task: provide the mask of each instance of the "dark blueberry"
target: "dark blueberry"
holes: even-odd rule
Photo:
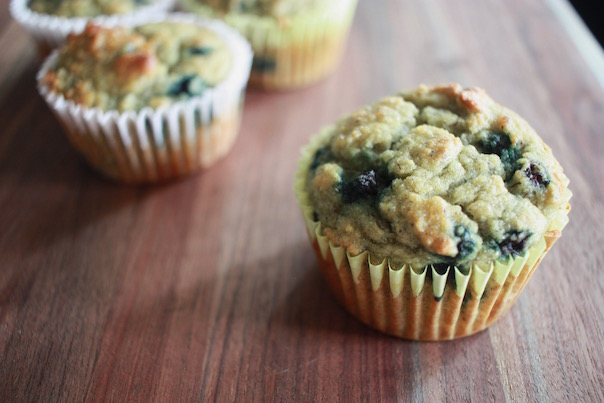
[[[524,230],[510,230],[502,240],[503,241],[497,242],[497,246],[504,257],[521,255],[526,249],[528,240],[532,234],[528,231]]]
[[[550,184],[550,180],[544,168],[537,164],[531,162],[528,167],[524,170],[524,173],[535,187],[545,187]]]
[[[455,226],[454,231],[455,236],[459,238],[457,243],[458,253],[455,258],[457,260],[462,260],[467,257],[474,252],[476,245],[474,240],[472,239],[470,230],[466,227],[459,224]]]
[[[201,46],[197,47],[193,47],[189,49],[190,54],[204,56],[209,54],[212,53],[213,49],[212,47],[206,46]]]
[[[187,75],[177,80],[168,90],[168,95],[173,96],[185,95],[192,96],[199,95],[208,87],[204,80],[195,75]]]
[[[508,135],[504,133],[494,132],[488,132],[487,137],[482,139],[479,144],[479,148],[482,153],[491,154],[495,154],[501,156],[503,150],[508,150],[511,146],[511,141]]]
[[[354,177],[350,180],[344,180],[341,185],[342,200],[346,203],[351,203],[366,199],[376,198],[384,188],[390,186],[392,179],[387,173],[386,171],[378,171],[370,170]]]
[[[316,151],[309,169],[313,170],[312,171],[316,170],[319,166],[328,162],[333,159],[333,155],[329,146],[325,146],[320,148]]]
[[[509,137],[506,133],[493,132],[489,132],[486,138],[482,139],[479,143],[477,147],[479,151],[485,154],[495,154],[499,156],[506,173],[506,181],[509,181],[512,177],[515,171],[521,168],[518,162],[522,155],[521,151],[517,147],[512,145]]]
[[[314,222],[318,222],[319,221],[319,217],[316,211],[313,211],[313,220]]]
[[[260,72],[271,72],[275,71],[276,67],[276,61],[273,59],[269,58],[265,58],[256,56],[253,60],[252,66],[252,70],[254,70]]]
[[[354,202],[360,199],[377,196],[378,190],[378,185],[375,171],[371,170],[361,174],[349,182],[344,183],[342,187],[342,197],[345,203],[349,203]]]

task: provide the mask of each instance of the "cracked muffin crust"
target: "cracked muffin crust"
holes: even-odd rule
[[[154,108],[165,106],[197,96],[224,80],[229,73],[232,65],[232,55],[224,40],[210,29],[190,24],[171,22],[156,22],[132,28],[116,28],[110,29],[88,24],[82,34],[69,36],[65,47],[61,49],[57,64],[45,74],[41,81],[53,92],[62,94],[65,98],[79,104],[104,110],[139,110],[147,106]]]
[[[497,104],[480,89],[465,89],[455,84],[448,86],[430,87],[422,86],[414,91],[383,99],[342,119],[326,133],[315,153],[308,171],[305,185],[316,220],[321,223],[322,231],[334,244],[342,246],[353,256],[366,251],[378,262],[386,258],[398,268],[406,263],[417,269],[432,265],[453,265],[466,272],[473,263],[485,267],[495,261],[521,255],[566,217],[570,193],[567,179],[551,151],[528,124],[513,112]]]

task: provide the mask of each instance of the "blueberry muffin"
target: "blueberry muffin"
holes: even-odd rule
[[[568,189],[568,180],[549,148],[526,122],[513,112],[497,104],[480,89],[464,89],[457,85],[433,87],[422,86],[414,91],[383,99],[346,117],[314,138],[303,154],[297,178],[296,191],[320,262],[330,286],[348,310],[373,327],[396,336],[414,339],[447,339],[467,335],[486,328],[511,306],[539,261],[558,237],[567,220],[571,193]]]
[[[255,54],[250,81],[252,85],[268,89],[290,89],[305,86],[313,83],[329,74],[338,64],[345,44],[356,7],[357,0],[336,0],[330,1],[308,0],[180,0],[181,7],[186,10],[208,16],[222,18],[228,23],[239,30],[251,43]]]
[[[36,0],[11,0],[10,9],[12,16],[25,28],[31,33],[38,44],[41,56],[47,56],[52,49],[63,44],[68,34],[82,31],[87,23],[91,21],[98,25],[110,27],[128,24],[141,24],[149,20],[152,16],[171,10],[175,0]]]
[[[72,143],[96,169],[117,180],[127,182],[152,182],[178,177],[210,165],[230,151],[238,132],[243,95],[251,64],[251,51],[248,43],[235,32],[218,21],[196,21],[193,16],[174,15],[160,21],[133,27],[106,28],[89,24],[81,34],[69,36],[66,44],[51,56],[39,75],[39,90],[63,124]]]

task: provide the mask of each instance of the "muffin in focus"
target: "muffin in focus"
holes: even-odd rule
[[[63,44],[68,34],[81,32],[88,22],[108,27],[112,27],[120,25],[136,25],[144,23],[159,13],[165,13],[173,7],[175,0],[51,0],[11,0],[10,9],[12,16],[33,36],[37,43],[42,56],[47,56],[51,50]]]
[[[324,78],[336,68],[340,60],[348,35],[358,0],[335,0],[331,1],[311,0],[180,0],[180,4],[183,9],[206,16],[221,18],[241,32],[251,43],[254,53],[254,60],[250,80],[251,85],[267,89],[285,90],[306,86]]]
[[[570,193],[567,178],[550,149],[521,117],[494,102],[480,89],[464,89],[455,83],[449,86],[421,87],[411,92],[385,98],[373,105],[364,107],[315,136],[303,151],[296,177],[295,189],[318,260],[329,286],[348,311],[367,324],[381,331],[403,338],[422,340],[450,339],[471,334],[486,328],[510,308],[544,255],[558,238],[568,219]]]
[[[249,44],[235,31],[218,21],[200,21],[189,15],[158,16],[158,21],[132,27],[107,28],[89,24],[81,34],[70,34],[65,45],[51,55],[38,75],[39,90],[64,127],[71,143],[93,167],[113,179],[124,182],[154,182],[179,177],[211,165],[231,149],[238,134],[245,87],[249,74],[252,56]]]

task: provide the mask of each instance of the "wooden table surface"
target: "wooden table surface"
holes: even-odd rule
[[[334,75],[311,88],[285,93],[247,92],[242,132],[230,156],[205,172],[174,183],[152,187],[123,187],[106,181],[85,166],[69,146],[58,124],[36,92],[34,79],[38,63],[31,38],[8,16],[8,0],[0,0],[0,401],[361,401],[604,401],[604,81],[598,70],[603,57],[601,48],[594,47],[564,0],[431,1],[361,0],[343,62]],[[410,342],[384,336],[359,323],[338,306],[322,280],[292,192],[295,163],[301,146],[320,128],[361,105],[422,83],[444,83],[452,81],[484,87],[497,101],[521,113],[545,139],[566,170],[574,194],[570,222],[510,312],[487,331],[458,341],[435,343]]]

